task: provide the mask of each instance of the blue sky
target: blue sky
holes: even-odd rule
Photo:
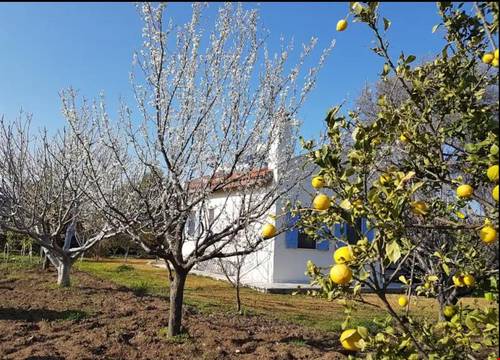
[[[130,99],[131,95],[129,76],[133,51],[139,49],[141,41],[141,23],[133,3],[0,3],[0,113],[10,120],[18,114],[20,108],[33,114],[35,127],[59,128],[65,124],[60,112],[59,91],[70,86],[78,89],[80,95],[90,98],[96,97],[100,92],[104,92],[110,109],[115,109],[119,98]],[[336,21],[346,15],[348,3],[246,3],[245,7],[255,7],[260,10],[261,24],[270,31],[269,48],[276,51],[280,36],[294,40],[296,50],[313,36],[319,37],[319,49],[326,47],[332,39],[336,39],[336,44],[321,73],[316,87],[310,95],[300,114],[303,123],[302,134],[307,138],[316,137],[323,127],[323,118],[328,108],[345,100],[353,101],[366,83],[375,81],[383,63],[370,49],[373,38],[365,25],[352,22],[344,33],[335,32]],[[437,53],[443,45],[441,33],[432,34],[431,29],[439,20],[435,3],[401,3],[381,3],[381,14],[393,22],[388,34],[393,57],[397,57],[400,51],[425,58]],[[167,17],[172,17],[177,25],[184,22],[190,14],[190,4],[173,3],[167,6]],[[218,4],[211,3],[207,13],[212,14],[217,10]]]

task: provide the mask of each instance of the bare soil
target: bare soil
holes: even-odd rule
[[[72,277],[73,287],[69,289],[60,289],[55,286],[55,273],[35,270],[25,270],[10,273],[0,270],[0,359],[191,359],[345,359],[346,355],[339,351],[338,335],[283,322],[267,317],[219,313],[201,314],[195,308],[186,306],[184,317],[185,333],[174,340],[165,336],[168,316],[168,301],[164,298],[153,296],[139,296],[129,289],[93,277],[85,273],[73,271]]]

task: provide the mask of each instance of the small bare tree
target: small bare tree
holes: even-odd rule
[[[58,284],[63,287],[70,286],[70,270],[74,261],[97,242],[113,233],[109,223],[96,217],[92,207],[85,195],[90,183],[82,174],[86,158],[82,156],[82,149],[74,136],[69,132],[63,131],[50,138],[45,131],[35,134],[30,131],[31,115],[25,117],[21,116],[11,124],[0,119],[0,203],[0,229],[27,236],[43,247],[45,254],[58,271]]]
[[[257,257],[251,258],[256,254],[242,254],[226,258],[216,258],[217,270],[222,273],[228,282],[235,291],[236,309],[238,313],[242,314],[241,288],[243,284],[242,280],[248,272],[253,270],[262,265],[262,264]],[[259,237],[257,233],[246,228],[235,240],[233,244],[226,247],[231,251],[236,252],[241,248],[242,244],[248,243],[249,238]],[[264,245],[255,251],[262,251],[267,244],[261,244]]]
[[[201,24],[203,5],[194,3],[191,21],[179,27],[164,23],[164,5],[153,6],[149,2],[138,5],[144,25],[143,34],[144,46],[134,59],[140,71],[132,76],[133,87],[139,110],[139,118],[134,118],[131,110],[122,104],[117,124],[110,121],[102,99],[93,106],[79,106],[73,91],[64,92],[62,99],[65,115],[76,133],[93,135],[81,135],[80,140],[88,155],[86,175],[94,186],[94,200],[106,217],[127,227],[127,233],[148,252],[164,260],[172,273],[170,293],[169,336],[180,333],[184,288],[187,274],[195,265],[207,260],[242,255],[252,252],[266,240],[259,237],[252,238],[234,251],[227,248],[244,228],[263,222],[268,211],[278,198],[295,186],[300,170],[293,167],[294,143],[297,133],[296,115],[307,94],[315,84],[316,75],[332,46],[322,54],[318,66],[310,69],[303,79],[298,79],[304,64],[314,47],[316,40],[305,46],[296,66],[289,67],[288,63],[289,47],[270,57],[259,32],[257,12],[227,3],[219,9],[214,29],[206,37]],[[204,221],[209,211],[209,204],[216,198],[219,209],[231,210],[229,220],[225,223]],[[189,217],[198,217],[201,231],[189,237],[186,230]],[[91,157],[96,144],[110,149],[110,157]],[[101,162],[107,163],[106,178],[101,177]]]

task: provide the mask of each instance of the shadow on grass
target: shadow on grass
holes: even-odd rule
[[[8,320],[36,322],[44,320],[46,321],[65,320],[79,321],[83,319],[89,315],[85,312],[80,310],[71,310],[59,311],[44,309],[30,309],[8,308],[0,308],[0,320]]]
[[[286,337],[280,340],[280,342],[298,345],[299,346],[310,346],[322,350],[329,350],[337,347],[338,341],[331,339],[314,340],[310,339],[304,339],[303,337],[292,336]]]

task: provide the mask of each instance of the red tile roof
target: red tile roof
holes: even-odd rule
[[[194,191],[204,188],[209,185],[211,191],[228,191],[235,190],[242,187],[263,186],[272,181],[272,170],[265,168],[253,170],[243,172],[234,172],[231,174],[219,172],[212,176],[206,176],[192,180],[188,184],[188,189]],[[206,183],[210,182],[210,184]]]

